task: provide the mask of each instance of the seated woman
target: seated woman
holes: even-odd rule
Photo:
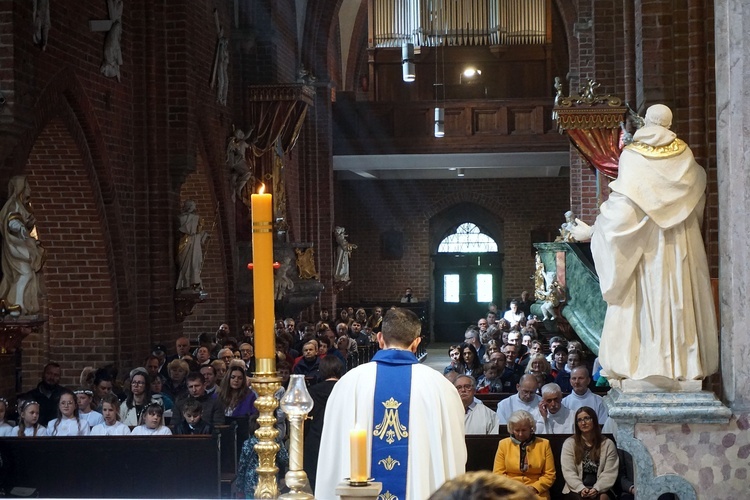
[[[495,352],[499,352],[499,347],[497,341],[493,339],[486,343],[486,350],[482,362],[485,363],[489,362],[491,355]]]
[[[525,373],[534,375],[540,383],[540,387],[546,384],[554,381],[554,380],[550,373],[550,366],[543,354],[538,353],[530,355],[529,361],[526,368]]]
[[[187,394],[187,390],[186,377],[189,371],[189,365],[184,359],[175,359],[169,363],[167,368],[169,376],[168,380],[163,383],[162,392],[166,394],[175,402],[179,397]]]
[[[459,360],[461,356],[461,349],[459,345],[451,345],[448,350],[448,352],[450,359],[450,364],[445,367],[442,374],[446,374],[452,371],[456,371],[458,367]]]
[[[52,436],[86,436],[90,434],[90,427],[87,420],[80,417],[78,409],[76,395],[71,391],[65,388],[61,393],[58,404],[58,417],[49,422],[47,428],[47,435]]]
[[[575,433],[564,442],[561,453],[561,468],[566,483],[563,490],[572,499],[581,499],[590,498],[598,500],[607,500],[615,497],[611,490],[618,476],[619,461],[616,446],[611,440],[601,434],[596,412],[588,406],[582,406],[575,413]]]
[[[466,343],[462,343],[460,347],[461,355],[458,362],[456,371],[460,374],[470,375],[476,379],[478,379],[483,373],[483,368],[476,349],[473,345]]]
[[[510,478],[523,483],[536,499],[550,499],[549,490],[554,483],[556,476],[554,460],[549,441],[535,436],[536,423],[531,414],[523,410],[518,410],[509,417],[507,427],[511,436],[500,441],[495,458],[493,472]]]

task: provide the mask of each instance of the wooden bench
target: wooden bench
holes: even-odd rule
[[[77,498],[218,498],[220,494],[220,455],[219,434],[186,436],[115,436],[8,438],[0,438],[0,453],[8,470],[3,472],[8,482],[4,486],[7,492],[13,487],[35,488],[40,497]]]
[[[500,440],[509,436],[506,434],[504,435],[467,435],[465,439],[468,453],[466,467],[466,471],[488,470],[492,471],[494,466],[494,460]],[[541,434],[537,436],[549,440],[555,462],[556,474],[556,478],[555,482],[550,490],[551,499],[563,498],[562,492],[565,482],[562,473],[560,458],[563,443],[571,435],[557,434]],[[615,441],[612,435],[607,434],[606,436]]]
[[[215,426],[215,431],[219,434],[220,448],[221,494],[222,498],[228,498],[232,496],[231,487],[236,477],[238,457],[237,444],[237,423],[233,422],[229,425],[219,425]]]

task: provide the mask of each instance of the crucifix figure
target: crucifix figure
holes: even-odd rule
[[[123,0],[107,0],[109,20],[95,20],[89,21],[90,30],[96,32],[106,32],[103,54],[103,61],[100,67],[100,72],[108,77],[116,77],[118,82],[121,81],[120,72],[120,66],[123,62],[120,42],[122,31],[121,19],[123,10]]]
[[[217,32],[217,40],[214,60],[210,84],[211,89],[216,88],[216,99],[219,104],[226,105],[228,89],[228,73],[229,55],[228,40],[224,35],[224,29],[220,23],[217,9],[214,9],[214,15]]]

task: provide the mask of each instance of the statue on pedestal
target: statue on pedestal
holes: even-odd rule
[[[2,237],[2,266],[3,276],[0,285],[0,298],[4,303],[5,309],[12,315],[32,315],[38,313],[40,309],[39,299],[43,289],[41,273],[45,260],[45,251],[38,239],[35,225],[36,221],[30,202],[30,187],[25,176],[14,176],[9,180],[8,199],[0,212],[0,233]]]
[[[357,244],[352,244],[347,241],[348,236],[345,232],[345,228],[338,226],[336,226],[334,232],[335,239],[338,246],[336,249],[336,257],[333,275],[333,282],[350,282],[349,267],[349,259],[353,250],[357,248]]]
[[[605,376],[609,379],[657,380],[661,377],[678,382],[703,379],[718,369],[718,344],[717,325],[707,260],[700,228],[705,200],[706,172],[695,160],[690,148],[671,131],[672,111],[662,104],[648,107],[644,126],[635,132],[632,143],[624,148],[619,160],[619,176],[609,186],[612,192],[602,205],[595,224],[591,227],[579,220],[571,229],[572,236],[579,241],[591,240],[591,248],[604,298],[608,305],[601,339],[599,357]]]
[[[203,245],[209,237],[209,233],[202,230],[200,217],[196,212],[196,203],[192,200],[186,200],[183,205],[182,213],[179,217],[179,231],[181,235],[179,244],[177,261],[179,268],[176,290],[190,289],[197,290],[202,289],[201,272],[203,261]]]

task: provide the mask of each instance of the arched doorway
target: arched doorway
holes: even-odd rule
[[[466,207],[454,207],[451,214],[443,214],[443,221],[465,216],[444,229],[442,238],[437,243],[433,258],[433,302],[434,306],[433,323],[434,340],[438,342],[457,342],[462,340],[466,327],[477,322],[478,318],[486,314],[488,303],[497,301],[502,295],[503,279],[501,246],[498,242],[501,232],[501,227],[494,218],[484,210],[472,209],[467,214]]]

